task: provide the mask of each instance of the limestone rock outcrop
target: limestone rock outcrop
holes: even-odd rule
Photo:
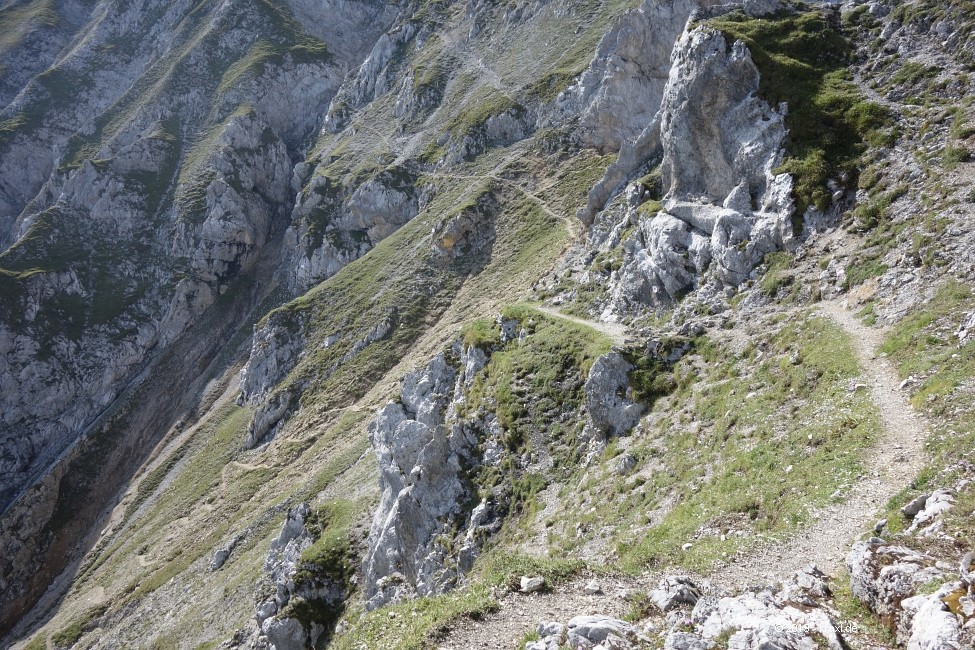
[[[629,383],[629,372],[634,368],[620,353],[612,352],[598,358],[593,364],[585,384],[586,404],[590,420],[589,424],[600,437],[610,437],[620,435],[632,429],[638,422],[644,406],[636,401]]]
[[[251,349],[247,363],[241,373],[240,392],[242,401],[253,404],[263,400],[271,390],[293,367],[296,360],[303,350],[303,337],[305,325],[301,316],[286,312],[277,312],[270,315],[262,327],[255,327]]]
[[[379,242],[416,216],[420,208],[420,198],[414,184],[416,179],[409,170],[393,167],[381,172],[357,186],[350,192],[342,188],[333,180],[321,175],[314,175],[300,193],[292,215],[293,224],[286,236],[286,244],[291,247],[294,286],[304,289],[331,276],[347,264],[365,254]]]
[[[724,642],[728,647],[749,650],[776,648],[784,650],[803,650],[824,645],[832,650],[841,650],[847,646],[830,616],[817,600],[825,591],[825,577],[813,566],[804,569],[778,584],[733,596],[711,584],[698,585],[683,576],[665,576],[650,596],[658,611],[647,620],[629,623],[601,615],[575,617],[565,625],[555,622],[542,622],[538,628],[539,640],[525,645],[525,650],[554,650],[567,644],[573,648],[611,648],[617,650],[630,650],[645,647],[651,642],[647,635],[658,636],[667,650],[709,650]]]
[[[715,3],[707,0],[682,0],[663,2],[645,0],[639,7],[623,15],[600,41],[592,61],[579,80],[557,98],[556,109],[565,117],[579,119],[577,136],[583,145],[604,152],[619,151],[624,144],[637,138],[659,109],[671,66],[671,52],[691,14]]]
[[[729,48],[723,35],[701,26],[685,34],[674,51],[674,62],[659,117],[662,154],[661,173],[664,192],[663,210],[653,215],[629,210],[624,218],[638,227],[623,243],[625,263],[612,284],[610,313],[647,306],[658,307],[675,303],[684,293],[710,282],[718,288],[740,285],[769,252],[787,247],[792,241],[791,177],[772,173],[784,154],[785,128],[783,114],[756,96],[760,77],[745,46],[739,41]]]
[[[970,620],[975,620],[975,585],[964,561],[961,570],[960,580],[955,580],[933,556],[906,547],[887,543],[878,537],[855,543],[845,562],[850,573],[851,592],[896,631],[897,641],[912,650],[932,650],[958,646],[963,624]],[[924,593],[924,586],[944,582],[932,593]]]
[[[278,536],[272,541],[264,563],[264,574],[256,584],[254,627],[242,630],[231,640],[221,646],[228,648],[246,648],[250,650],[302,650],[319,647],[331,632],[320,621],[307,619],[298,613],[301,607],[340,611],[346,594],[347,586],[339,576],[317,575],[317,569],[302,560],[302,552],[314,543],[316,536],[308,527],[314,512],[308,503],[301,503],[289,510]]]
[[[471,496],[465,479],[467,467],[473,462],[478,440],[472,428],[457,418],[451,406],[456,392],[463,391],[465,376],[477,371],[484,355],[464,354],[458,369],[441,353],[425,367],[405,376],[401,383],[400,401],[383,406],[368,429],[380,470],[381,499],[374,518],[363,568],[368,607],[372,608],[414,595],[432,595],[448,589],[472,564],[477,547],[476,529],[484,524],[490,513],[487,503],[480,503],[470,514],[462,509]],[[463,545],[452,561],[444,562],[451,554],[437,539],[438,534],[447,534],[454,523],[465,524],[468,531],[460,535]]]

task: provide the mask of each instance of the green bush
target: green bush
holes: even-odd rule
[[[782,251],[770,253],[765,256],[764,263],[767,269],[759,283],[759,287],[764,294],[771,297],[776,295],[781,287],[791,285],[792,279],[784,272],[792,266],[793,257],[790,253]]]

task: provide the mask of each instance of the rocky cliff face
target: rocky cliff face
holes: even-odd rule
[[[468,617],[482,617],[484,635],[529,647],[841,647],[863,639],[836,617],[854,609],[834,587],[845,554],[851,592],[908,648],[966,644],[971,637],[970,461],[944,440],[967,440],[971,329],[971,165],[969,13],[962,4],[850,2],[840,7],[779,1],[644,0],[491,2],[243,0],[194,3],[22,0],[0,8],[0,543],[0,636],[17,647],[398,647],[475,645]],[[871,513],[865,489],[890,499],[925,498],[877,523],[873,536],[852,544]],[[505,613],[529,603],[555,604],[530,642]],[[930,436],[910,420],[890,422],[892,384],[933,420]],[[836,296],[867,321],[880,319],[895,328],[888,340],[837,315]],[[922,439],[930,440],[929,486],[892,477],[920,472]],[[880,351],[909,376],[893,382]],[[792,540],[774,561],[770,538]],[[781,576],[758,575],[757,566],[782,565]]]
[[[556,103],[567,117],[579,121],[578,134],[583,144],[604,152],[615,152],[638,137],[652,120],[659,109],[671,70],[671,57],[674,45],[694,12],[708,9],[714,2],[692,0],[670,2],[643,2],[639,7],[624,15],[601,40],[591,63],[576,83],[561,94]]]
[[[153,350],[165,349],[239,277],[252,278],[262,258],[272,256],[288,223],[293,159],[348,68],[358,64],[395,16],[395,9],[340,2],[341,7],[321,7],[348,22],[322,40],[302,32],[300,21],[320,22],[305,5],[284,20],[257,5],[238,12],[228,7],[209,8],[205,24],[192,15],[179,37],[183,50],[162,45],[191,7],[141,7],[87,25],[84,46],[70,51],[52,69],[49,89],[37,78],[3,110],[16,127],[4,140],[4,212],[5,269],[39,271],[34,284],[50,277],[46,287],[31,291],[11,276],[3,334],[17,349],[34,350],[46,336],[59,339],[55,365],[36,364],[23,353],[6,356],[4,407],[7,426],[21,431],[27,446],[3,435],[8,464],[3,491],[6,503],[90,425],[95,416],[113,402]],[[112,55],[122,65],[106,66],[106,53],[122,35],[129,39],[148,34],[137,52],[124,48]],[[41,392],[58,397],[33,413],[29,396]],[[123,251],[140,251],[144,264],[124,255]],[[58,277],[66,273],[77,280],[65,286]],[[51,316],[37,323],[37,313]]]
[[[785,130],[783,115],[757,96],[760,75],[741,41],[729,47],[724,36],[703,26],[685,34],[674,50],[674,64],[658,117],[662,155],[660,174],[664,193],[662,211],[640,211],[639,192],[636,204],[624,207],[624,218],[610,230],[610,237],[632,224],[635,233],[620,242],[625,250],[623,265],[613,286],[610,313],[647,305],[657,307],[672,304],[690,290],[706,286],[710,292],[740,286],[768,252],[785,249],[792,241],[792,179],[786,174],[774,174],[784,155]],[[606,219],[619,214],[618,209],[596,219]]]
[[[440,355],[425,368],[403,378],[399,404],[389,404],[380,411],[370,428],[370,436],[380,470],[381,500],[376,510],[363,567],[367,607],[373,608],[407,597],[440,593],[472,566],[477,548],[477,528],[484,525],[487,502],[475,507],[476,515],[463,512],[460,506],[474,497],[466,484],[467,469],[474,461],[478,437],[476,431],[458,420],[454,403],[486,361],[482,352],[473,349],[460,356],[459,364],[465,378]],[[454,534],[465,543],[455,554],[456,569],[447,562],[448,543],[436,536],[449,536],[457,522],[463,523],[470,516],[469,530]]]
[[[0,501],[6,510],[81,441],[96,436],[96,421],[120,406],[126,390],[157,369],[157,361],[204,313],[233,301],[249,310],[264,297],[281,262],[281,240],[289,222],[294,160],[349,69],[358,65],[398,13],[395,7],[354,2],[288,9],[257,4],[244,7],[161,5],[115,7],[109,3],[84,11],[66,6],[44,10],[21,25],[26,34],[8,51],[13,62],[42,46],[54,57],[47,72],[31,79],[5,106],[0,179],[4,316],[0,322],[3,427],[0,431],[3,474]],[[47,19],[68,27],[69,16],[79,32],[79,47],[65,47],[66,30],[53,30]],[[325,36],[318,10],[343,23]],[[117,490],[126,478],[109,479]],[[265,287],[253,293],[242,285]]]

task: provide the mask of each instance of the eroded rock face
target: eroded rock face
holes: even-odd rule
[[[402,2],[375,2],[371,0],[287,0],[286,4],[308,32],[327,42],[331,50],[339,54],[342,59],[360,61],[375,47],[375,42],[393,23],[398,16]]]
[[[350,114],[356,109],[389,90],[394,77],[390,64],[398,50],[402,50],[417,34],[417,25],[411,22],[394,26],[385,33],[378,34],[370,51],[352,78],[344,84],[331,103],[323,127],[327,132],[336,133],[347,125]],[[364,25],[366,31],[384,23],[390,24],[397,13],[396,3],[363,3],[359,6],[373,5],[375,14],[372,25]]]
[[[380,410],[368,430],[380,470],[381,501],[374,517],[363,569],[368,607],[373,608],[414,594],[427,595],[443,591],[457,576],[457,570],[444,566],[445,550],[435,543],[434,537],[462,515],[462,505],[469,495],[463,479],[477,441],[471,432],[455,420],[448,427],[448,408],[453,398],[458,378],[458,370],[441,354],[425,367],[404,377],[401,383],[401,402],[389,404]],[[463,563],[468,569],[473,558],[470,552]],[[462,361],[461,367],[466,369],[473,359]],[[472,525],[481,517],[472,517]]]
[[[301,560],[302,552],[314,543],[315,535],[308,527],[313,513],[308,503],[302,503],[289,510],[278,536],[272,541],[264,565],[264,575],[256,582],[254,626],[240,631],[233,638],[220,647],[256,650],[301,650],[318,647],[330,632],[319,622],[299,619],[294,607],[295,603],[312,603],[315,608],[340,608],[346,595],[346,585],[330,576],[319,576]]]
[[[806,650],[824,646],[837,650],[847,647],[830,617],[816,599],[828,591],[823,574],[813,565],[775,585],[734,596],[710,583],[696,584],[684,576],[665,576],[650,596],[658,609],[647,621],[628,623],[603,615],[574,617],[565,625],[555,622],[543,622],[538,625],[539,640],[525,645],[525,650],[555,650],[568,644],[572,648],[611,648],[617,650],[634,650],[651,645],[648,635],[663,636],[663,647],[668,650],[705,650],[724,646],[745,650]]]
[[[576,84],[568,89],[557,99],[556,106],[567,116],[579,116],[579,130],[577,134],[583,145],[605,152],[618,151],[624,142],[635,139],[652,120],[659,108],[669,73],[671,52],[687,21],[694,11],[715,4],[706,0],[677,0],[665,2],[646,0],[636,9],[625,14],[601,40],[592,62]]]
[[[497,465],[508,453],[502,441],[502,429],[495,413],[480,407],[469,411],[468,393],[476,378],[490,361],[492,350],[466,346],[457,342],[426,365],[402,378],[400,400],[383,406],[368,428],[380,471],[381,500],[374,516],[363,564],[364,590],[368,609],[416,596],[434,595],[453,588],[472,567],[484,541],[499,530],[511,498],[507,488],[501,484],[479,499],[471,480],[478,465]]]
[[[663,151],[662,178],[669,199],[691,201],[696,199],[723,200],[740,185],[745,184],[745,195],[730,208],[749,211],[753,200],[759,202],[764,196],[772,176],[771,171],[780,161],[785,130],[783,115],[755,96],[758,90],[759,74],[745,45],[738,40],[729,48],[724,36],[704,26],[684,34],[676,47],[668,85],[662,106],[661,127]]]
[[[855,543],[846,560],[850,576],[852,593],[893,628],[897,634],[897,641],[911,650],[934,650],[938,648],[958,647],[963,623],[975,613],[975,590],[966,562],[962,561],[961,580],[952,580],[932,556],[902,546],[890,545],[878,538]],[[946,582],[933,593],[916,595],[922,586],[942,580]],[[934,494],[924,499],[934,505],[942,503]],[[956,602],[956,612],[949,607],[948,602]],[[965,614],[966,605],[971,613]]]
[[[360,257],[415,216],[420,208],[420,197],[414,185],[416,178],[412,173],[402,169],[388,169],[354,188],[347,196],[346,190],[324,176],[313,176],[304,190],[300,193],[292,215],[294,224],[286,237],[286,242],[291,248],[294,270],[292,281],[295,287],[304,289],[331,276],[350,262]]]
[[[620,353],[612,352],[598,358],[593,364],[585,385],[587,407],[592,427],[599,436],[617,436],[629,431],[638,422],[644,406],[636,402],[629,384],[629,372],[634,368]]]
[[[176,195],[184,197],[192,191],[203,194],[202,201],[184,198],[182,202],[185,216],[179,223],[179,232],[175,254],[189,258],[191,271],[205,283],[218,289],[237,273],[249,271],[274,230],[281,232],[284,226],[283,208],[288,198],[292,168],[287,148],[266,122],[257,115],[246,114],[231,119],[221,132],[213,152],[195,179],[189,182],[194,188],[179,188]],[[199,177],[212,179],[204,184]]]
[[[292,369],[303,348],[305,326],[300,316],[287,312],[271,314],[262,328],[255,328],[251,350],[247,364],[241,373],[240,388],[242,400],[248,403],[255,403],[265,398],[273,387]]]
[[[879,538],[855,543],[846,560],[847,567],[850,573],[852,593],[882,617],[896,618],[902,600],[914,594],[917,587],[944,574],[934,566],[934,558],[901,546],[889,545]]]
[[[202,5],[186,2],[98,3],[69,0],[31,5],[43,11],[3,37],[0,91],[0,264],[4,269],[39,269],[25,278],[4,276],[0,322],[0,511],[64,459],[72,447],[97,434],[97,419],[109,409],[129,409],[132,392],[182,343],[201,375],[242,318],[291,267],[280,249],[294,203],[293,170],[350,70],[356,70],[399,16],[400,4],[350,0],[294,1],[279,5],[230,2]],[[137,427],[119,434],[132,467],[111,468],[104,476],[78,477],[80,484],[114,495],[164,434]],[[262,401],[295,352],[280,339],[251,370],[243,390],[254,404]],[[382,238],[398,217],[369,222],[384,207],[407,220],[416,210],[392,198],[378,208],[365,187],[352,203],[350,226]],[[16,572],[3,574],[23,587],[0,594],[0,630],[22,614],[7,607],[11,598],[22,608],[47,585],[27,586],[34,564],[21,562]],[[166,399],[153,400],[158,426],[165,431],[190,382],[185,381]],[[55,561],[42,556],[58,534],[24,541],[48,570],[70,559],[60,546]],[[258,441],[279,422],[280,401],[260,411],[252,437]],[[71,530],[72,553],[85,546],[80,530]],[[113,496],[91,494],[103,508]]]
[[[756,96],[760,76],[745,46],[739,41],[729,48],[723,35],[703,26],[684,34],[674,50],[673,63],[658,118],[663,159],[661,169],[664,192],[663,212],[645,215],[630,207],[623,218],[637,227],[623,243],[625,254],[623,265],[611,285],[612,302],[604,316],[648,306],[659,307],[672,304],[689,291],[709,283],[718,288],[742,284],[767,253],[792,244],[792,181],[788,175],[776,175],[771,171],[782,161],[785,133],[784,114]]]

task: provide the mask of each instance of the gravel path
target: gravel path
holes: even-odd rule
[[[624,345],[626,338],[627,330],[626,326],[618,323],[612,323],[588,320],[567,315],[554,308],[546,306],[537,306],[537,310],[554,317],[562,319],[597,330],[611,339],[616,345]]]
[[[508,650],[522,647],[519,643],[528,632],[536,631],[539,621],[567,621],[575,616],[599,614],[621,617],[629,610],[626,596],[633,587],[635,579],[602,577],[595,579],[605,593],[597,595],[585,595],[584,588],[594,577],[586,576],[577,578],[551,592],[530,594],[508,593],[499,599],[500,609],[476,621],[461,619],[455,628],[445,631],[444,637],[436,646],[441,650],[478,650],[486,648]]]
[[[863,373],[861,382],[878,408],[882,426],[881,438],[867,451],[867,473],[853,488],[843,503],[822,508],[814,514],[815,522],[785,542],[771,542],[749,550],[740,559],[711,575],[715,581],[730,586],[741,586],[759,582],[772,575],[781,577],[812,562],[829,575],[836,576],[844,570],[844,559],[852,543],[863,534],[880,508],[915,477],[925,463],[924,443],[928,430],[926,424],[909,403],[906,392],[900,388],[900,380],[894,368],[886,358],[879,356],[879,348],[884,338],[884,330],[864,326],[837,300],[820,305],[820,313],[830,318],[847,332]]]

